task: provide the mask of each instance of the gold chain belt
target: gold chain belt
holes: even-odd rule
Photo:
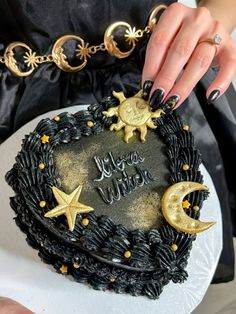
[[[157,22],[157,14],[162,10],[166,9],[167,5],[161,4],[154,8],[150,15],[147,26],[143,29],[132,28],[128,23],[121,21],[116,22],[108,26],[104,34],[104,41],[99,45],[93,46],[89,46],[89,43],[85,42],[80,36],[74,35],[65,35],[56,40],[53,46],[51,54],[45,55],[38,55],[26,44],[22,42],[14,42],[9,44],[5,50],[4,55],[0,57],[0,63],[5,65],[13,74],[19,77],[24,77],[28,76],[42,63],[54,63],[62,70],[68,72],[76,72],[81,70],[86,66],[88,59],[99,51],[107,51],[109,54],[118,58],[126,58],[131,54],[140,38],[142,38],[145,33],[150,33],[153,29]],[[83,62],[77,66],[72,66],[68,63],[67,58],[64,52],[63,45],[67,42],[73,40],[79,43],[78,44],[75,50],[76,56]],[[131,47],[128,51],[122,52],[118,47],[113,35],[115,29],[120,27],[126,28],[124,35],[125,40]],[[26,50],[23,56],[23,61],[27,68],[27,71],[22,71],[18,64],[18,62],[15,58],[14,48],[22,48]]]

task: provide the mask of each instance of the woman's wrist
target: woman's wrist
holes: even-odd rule
[[[233,31],[236,26],[236,10],[234,10],[235,2],[235,0],[216,0],[218,1],[212,0],[201,0],[196,2],[199,7],[206,7],[210,12],[214,19],[218,21],[224,26],[226,30],[230,33]]]

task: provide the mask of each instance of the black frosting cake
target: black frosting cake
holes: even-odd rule
[[[108,129],[117,122],[117,116],[108,114],[109,110],[117,107],[119,103],[115,97],[107,97],[99,104],[90,105],[87,110],[80,111],[75,114],[63,113],[53,118],[40,121],[35,130],[25,137],[13,167],[6,175],[7,182],[15,190],[15,196],[11,198],[11,206],[16,213],[15,222],[26,235],[27,243],[39,252],[39,256],[45,263],[52,264],[58,273],[73,276],[76,281],[87,283],[95,289],[111,289],[118,293],[126,292],[136,296],[144,295],[154,299],[158,298],[164,287],[170,281],[181,283],[187,279],[186,267],[192,244],[196,237],[200,209],[209,192],[199,188],[203,181],[199,168],[201,160],[199,151],[194,147],[194,140],[188,125],[182,123],[181,119],[174,113],[160,115],[151,119],[156,128],[148,131],[145,143],[141,143],[139,131],[134,133],[128,144],[123,141],[123,130],[112,132]],[[186,217],[181,221],[182,214],[177,206],[177,197],[170,194],[169,187],[179,187],[183,196],[181,209]],[[162,213],[163,205],[169,212],[176,207],[178,214],[172,217]],[[196,183],[197,188],[186,195],[184,185]],[[172,197],[172,203],[166,205],[164,199]]]

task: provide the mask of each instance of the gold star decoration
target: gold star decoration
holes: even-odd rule
[[[120,131],[124,127],[124,140],[127,144],[129,140],[133,135],[136,130],[140,132],[140,139],[144,143],[147,132],[147,127],[155,130],[156,126],[152,120],[154,118],[158,118],[164,113],[162,109],[159,109],[153,112],[150,107],[149,103],[142,98],[142,90],[136,94],[132,97],[128,98],[125,97],[123,92],[114,92],[113,90],[113,95],[119,100],[120,104],[116,107],[112,107],[107,110],[109,111],[103,111],[103,116],[110,117],[114,116],[118,117],[117,123],[111,123],[110,130]]]
[[[63,273],[67,273],[68,269],[69,268],[65,265],[62,265],[60,268],[60,272]]]
[[[187,201],[189,200],[186,200],[182,202],[182,206],[184,209],[188,209],[190,206],[191,204]]]
[[[49,136],[48,136],[44,134],[41,138],[40,138],[42,143],[45,144],[49,142]]]
[[[59,205],[57,206],[53,209],[47,212],[44,216],[48,218],[57,217],[61,215],[65,215],[67,219],[69,230],[72,231],[74,230],[76,217],[77,214],[86,213],[93,211],[93,208],[79,202],[78,201],[79,198],[81,193],[82,187],[83,186],[78,186],[71,194],[67,194],[62,191],[59,189],[53,186],[52,189],[54,196],[56,199]]]

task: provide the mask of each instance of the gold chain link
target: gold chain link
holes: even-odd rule
[[[106,51],[106,48],[104,43],[99,44],[101,45],[91,46],[87,49],[89,49],[89,53],[94,54],[95,54],[99,51]]]
[[[53,56],[51,55],[44,55],[42,56],[36,56],[36,62],[37,64],[41,64],[47,62],[53,62]]]
[[[146,33],[150,33],[151,32],[151,28],[148,24],[144,29],[143,32]]]
[[[132,53],[137,43],[145,34],[149,34],[153,29],[156,23],[157,19],[156,17],[158,13],[166,8],[166,6],[162,4],[157,6],[151,13],[147,26],[143,29],[132,28],[127,22],[117,22],[109,25],[104,34],[104,41],[98,45],[89,46],[89,43],[84,42],[82,38],[76,35],[65,35],[59,38],[55,43],[52,50],[52,54],[46,55],[36,55],[36,52],[33,52],[29,46],[21,42],[14,42],[8,45],[5,51],[4,56],[0,56],[0,63],[5,65],[11,72],[17,76],[21,77],[30,75],[38,65],[45,63],[55,63],[61,70],[69,72],[76,72],[81,70],[87,63],[88,58],[100,51],[107,51],[109,54],[118,58],[126,58]],[[66,42],[71,40],[78,41],[75,52],[77,58],[81,60],[81,64],[77,66],[71,66],[68,62],[67,57],[65,54],[63,46]],[[120,27],[125,28],[124,37],[125,40],[131,48],[128,51],[124,52],[120,50],[117,43],[114,38],[114,33],[115,29]],[[14,57],[16,48],[26,49],[26,51],[23,56],[23,62],[28,66],[28,70],[24,72],[19,68],[18,62]]]

